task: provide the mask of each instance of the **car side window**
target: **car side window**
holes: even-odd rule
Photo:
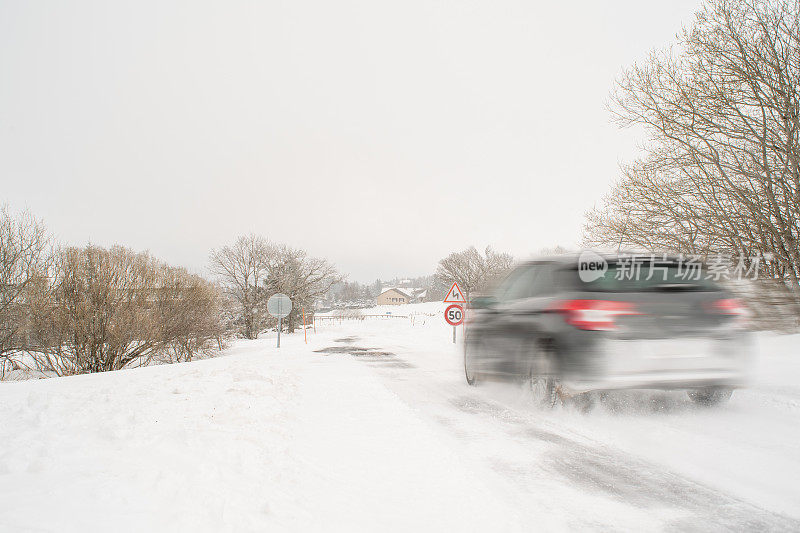
[[[534,279],[528,296],[533,297],[545,296],[554,292],[555,288],[554,284],[555,282],[553,275],[552,268],[550,265],[539,265],[537,268],[537,273]]]
[[[508,277],[499,288],[498,293],[498,300],[503,301],[511,301],[532,296],[532,290],[535,284],[539,268],[537,265],[531,265],[522,267]]]

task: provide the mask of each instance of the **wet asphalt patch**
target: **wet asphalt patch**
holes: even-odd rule
[[[415,366],[411,364],[401,360],[395,359],[391,359],[387,360],[377,360],[367,361],[371,363],[371,366],[375,366],[397,368],[409,369],[410,368],[415,368]]]
[[[350,354],[352,355],[366,360],[376,360],[374,361],[385,360],[389,356],[394,356],[393,352],[381,351],[370,349],[366,351],[358,351]]]
[[[375,348],[352,346],[332,346],[314,350],[315,353],[332,354],[349,354],[358,357],[376,357],[391,356],[395,354],[389,352],[376,350]]]
[[[392,352],[371,350],[361,352],[351,353],[351,355],[355,357],[360,361],[366,362],[371,366],[385,368],[399,368],[406,369],[415,368],[415,365],[409,363],[395,356]]]
[[[408,369],[416,367],[396,357],[393,352],[379,350],[375,348],[349,345],[343,346],[330,346],[313,351],[324,355],[339,354],[348,354],[360,360],[368,363],[373,366]],[[334,340],[335,342],[344,343],[351,343],[357,339],[357,337],[345,337]]]

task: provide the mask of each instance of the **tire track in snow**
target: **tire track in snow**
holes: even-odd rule
[[[465,388],[465,394],[452,396],[453,389],[438,380],[430,373],[423,371],[394,354],[368,356],[357,351],[352,354],[357,359],[367,362],[388,380],[389,386],[397,381],[397,369],[405,369],[414,375],[402,380],[404,389],[410,383],[424,390],[420,397],[437,397],[440,405],[489,420],[500,427],[509,438],[546,444],[548,448],[537,464],[510,462],[505,458],[492,460],[492,468],[522,488],[526,488],[532,478],[543,475],[559,476],[566,483],[583,488],[587,491],[601,493],[618,502],[647,510],[676,509],[682,515],[660,524],[667,530],[704,531],[754,530],[761,531],[800,531],[800,521],[764,509],[674,473],[658,465],[603,445],[589,445],[542,427],[531,420],[530,412],[518,413],[496,402],[481,398],[477,392]],[[449,416],[433,415],[434,420],[462,439],[468,433]],[[356,338],[347,338],[350,343]]]
[[[505,431],[511,435],[523,435],[531,439],[550,443],[554,448],[545,454],[545,463],[540,467],[551,473],[560,475],[568,481],[594,491],[601,491],[614,498],[638,507],[650,508],[674,507],[691,513],[664,525],[667,529],[685,531],[796,531],[800,530],[800,521],[762,509],[749,503],[670,472],[655,464],[604,446],[590,446],[556,433],[531,424],[499,404],[470,396],[454,398],[451,403],[458,409],[479,416],[487,416],[508,426]],[[516,473],[520,478],[520,469],[509,467],[508,472]],[[524,474],[536,474],[523,469]]]

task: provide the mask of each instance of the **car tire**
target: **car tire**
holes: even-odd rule
[[[478,376],[475,372],[470,358],[474,357],[476,346],[466,338],[464,344],[464,367],[466,382],[471,386],[476,386],[478,383]]]
[[[603,403],[607,397],[607,393],[599,391],[590,391],[574,395],[562,400],[572,408],[581,413],[587,414]]]
[[[551,346],[545,343],[535,342],[529,352],[531,356],[527,381],[532,394],[534,404],[546,409],[552,409],[562,400],[559,392],[559,383],[555,375],[555,356]]]
[[[721,404],[727,402],[731,397],[733,393],[733,389],[727,388],[707,388],[705,389],[698,389],[688,390],[687,393],[692,402],[699,405],[708,406]]]

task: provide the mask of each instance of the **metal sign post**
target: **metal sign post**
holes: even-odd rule
[[[464,318],[464,314],[463,307],[457,304],[452,304],[446,308],[444,315],[447,323],[453,326],[453,343],[456,343],[456,330],[457,326],[463,322]]]
[[[466,303],[466,299],[456,281],[454,282],[444,299],[444,303],[452,304],[447,307],[445,311],[445,319],[447,323],[453,326],[453,343],[456,343],[456,327],[464,321],[464,307]]]
[[[305,316],[304,307],[301,308],[303,322],[304,338],[304,343],[307,344],[307,333]]]
[[[278,318],[279,322],[278,326],[277,343],[277,348],[280,348],[280,339],[282,327],[282,319],[290,314],[292,309],[292,304],[291,300],[287,295],[280,293],[276,293],[269,298],[267,304],[267,310],[271,316]]]

